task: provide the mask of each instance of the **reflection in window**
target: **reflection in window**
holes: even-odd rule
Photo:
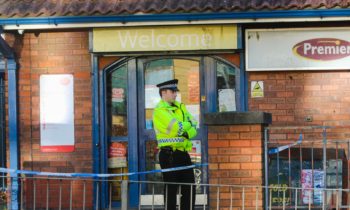
[[[235,90],[236,90],[235,85],[235,68],[232,67],[225,64],[221,62],[217,62],[216,66],[217,72],[217,109],[219,112],[236,111],[236,107]]]
[[[145,97],[146,119],[147,117],[146,124],[146,128],[148,129],[152,129],[152,115],[153,109],[157,104],[160,101],[159,90],[155,85],[168,80],[174,79],[173,60],[171,59],[164,59],[162,60],[158,60],[150,62],[146,64],[145,77]]]
[[[160,101],[159,90],[156,86],[156,84],[175,78],[179,80],[178,87],[180,91],[178,92],[176,100],[185,104],[187,109],[199,123],[197,128],[200,128],[200,85],[199,62],[197,61],[185,59],[162,59],[151,61],[145,64],[145,126],[146,130],[153,130],[153,124],[152,119],[153,111],[158,102]],[[158,157],[158,149],[157,142],[154,137],[149,136],[146,140],[146,171],[160,169]],[[193,139],[193,150],[189,153],[194,164],[201,163],[201,140],[197,139]],[[160,185],[147,184],[144,192],[147,194],[153,193],[153,189],[155,194],[162,194],[164,186],[159,184]],[[146,174],[146,181],[155,181],[160,182],[162,181],[162,177],[161,173],[157,173],[153,174]],[[203,176],[200,169],[196,169],[196,181],[200,182]],[[197,193],[201,193],[201,189],[197,188]]]
[[[146,119],[145,126],[147,130],[153,129],[152,116],[154,108],[160,100],[159,90],[155,85],[162,82],[173,79],[179,79],[178,86],[180,90],[178,93],[176,100],[185,104],[188,110],[194,117],[200,123],[200,99],[200,92],[199,69],[199,62],[197,61],[182,59],[162,59],[160,60],[155,60],[145,64],[145,121]]]
[[[108,114],[107,114],[109,122],[109,130],[110,136],[127,136],[128,132],[127,125],[127,82],[128,81],[127,76],[127,69],[126,65],[119,67],[107,76],[107,106]]]

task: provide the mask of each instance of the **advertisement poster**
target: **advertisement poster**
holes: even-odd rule
[[[192,151],[189,152],[189,154],[193,163],[201,163],[201,141],[199,140],[192,140]]]
[[[232,111],[236,111],[235,93],[235,90],[233,89],[220,89],[218,90],[219,96],[218,95],[219,101],[219,111],[222,112]]]
[[[303,169],[302,172],[302,177],[301,181],[303,190],[302,191],[302,200],[304,204],[310,204],[308,203],[315,204],[321,204],[323,200],[323,194],[322,190],[316,190],[314,189],[320,188],[324,188],[324,178],[323,180],[324,172],[321,170],[315,170],[307,169]],[[312,188],[315,190],[309,189],[304,189],[307,188]]]
[[[40,78],[40,148],[42,152],[74,152],[74,101],[73,90],[74,84],[73,79],[73,75],[69,74],[61,74],[59,75],[41,75]]]
[[[112,88],[112,102],[124,102],[124,97],[125,99],[124,93],[124,89],[122,88]]]
[[[110,145],[108,153],[108,168],[120,168],[127,167],[127,158],[126,160],[127,153],[127,149],[125,145],[121,143],[116,142],[112,142]]]

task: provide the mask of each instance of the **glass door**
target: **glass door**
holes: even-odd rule
[[[107,68],[104,73],[104,86],[105,100],[101,103],[105,103],[105,116],[104,123],[106,123],[105,129],[105,145],[102,149],[102,166],[104,173],[114,174],[118,174],[138,171],[137,122],[137,105],[136,77],[135,58],[118,64],[118,63]],[[138,176],[121,176],[113,177],[109,183],[102,186],[102,192],[101,197],[105,198],[102,206],[105,207],[110,204],[106,200],[111,200],[114,207],[120,206],[121,198],[121,180],[138,180]],[[138,202],[137,196],[138,188],[138,184],[129,184],[129,190],[130,206],[136,206]]]
[[[207,56],[201,57],[160,57],[152,56],[119,60],[104,69],[101,84],[101,137],[101,146],[100,150],[101,156],[101,173],[122,173],[144,171],[150,171],[160,169],[158,158],[158,150],[152,120],[153,111],[160,98],[156,84],[175,78],[179,80],[178,87],[179,91],[177,100],[183,103],[198,122],[197,135],[192,141],[193,145],[190,155],[194,164],[208,163],[207,150],[207,130],[202,121],[204,113],[211,112],[235,111],[237,94],[235,85],[237,80],[236,75],[238,69],[222,61]],[[131,208],[139,205],[151,205],[152,199],[155,204],[163,205],[163,186],[159,185],[145,184],[140,185],[129,184],[129,204]],[[121,190],[120,181],[107,184],[103,183],[101,189],[102,207],[108,207],[108,199],[112,199],[113,207],[120,206],[121,196]],[[142,181],[162,182],[162,173],[150,173],[145,175],[137,175],[114,178],[117,181],[123,179]],[[207,167],[199,167],[195,169],[196,183],[207,183]],[[207,200],[204,189],[197,188],[196,204],[206,204]],[[137,196],[141,189],[141,201]],[[151,198],[152,193],[156,194],[155,200]]]
[[[177,95],[177,101],[184,103],[189,111],[199,123],[197,128],[198,134],[193,140],[193,148],[190,155],[194,164],[201,164],[203,145],[203,137],[207,136],[203,134],[204,130],[201,123],[201,111],[204,105],[200,99],[204,89],[200,84],[204,85],[200,71],[201,67],[201,58],[197,57],[186,57],[184,58],[158,58],[142,59],[138,60],[139,84],[139,117],[140,149],[141,160],[146,160],[140,163],[141,170],[150,171],[160,169],[158,157],[158,152],[157,143],[153,129],[152,115],[155,107],[160,100],[159,91],[156,84],[175,78],[179,80],[178,87],[180,90]],[[150,197],[154,193],[157,195],[153,202],[159,205],[163,203],[163,185],[144,184],[142,187],[141,205],[152,205]],[[154,182],[162,182],[162,177],[161,173],[151,173],[141,177],[144,180]],[[203,176],[203,168],[195,168],[196,180],[199,184]],[[197,195],[202,193],[201,189],[197,189]],[[199,197],[197,196],[197,202]]]

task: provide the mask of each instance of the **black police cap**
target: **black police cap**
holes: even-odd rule
[[[158,84],[156,85],[160,90],[164,89],[168,89],[176,91],[180,91],[179,90],[177,86],[178,82],[178,79],[174,79],[172,80],[166,81]]]

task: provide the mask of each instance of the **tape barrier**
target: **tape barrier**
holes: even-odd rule
[[[298,141],[291,144],[282,146],[280,147],[274,148],[269,150],[269,154],[275,154],[280,152],[286,149],[290,148],[294,146],[302,143],[302,134],[299,134],[299,138]]]
[[[164,169],[155,170],[138,172],[121,173],[117,174],[103,174],[83,173],[63,173],[43,172],[37,171],[21,170],[17,170],[5,168],[0,168],[0,173],[21,174],[29,175],[44,176],[64,177],[83,178],[102,178],[115,177],[126,176],[139,175],[157,173],[163,172],[167,172],[183,170],[199,167],[207,166],[209,164],[205,163],[207,164],[197,164],[186,166],[177,167]]]

